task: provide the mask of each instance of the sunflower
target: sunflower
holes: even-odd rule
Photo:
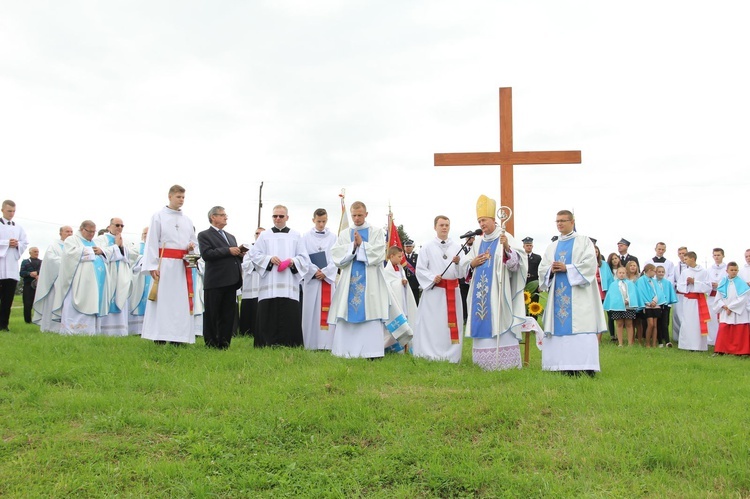
[[[531,302],[531,293],[527,291],[524,291],[524,301],[525,305],[529,305]]]
[[[537,316],[542,312],[544,308],[538,303],[534,302],[529,304],[528,309],[529,309],[529,313],[533,316]]]

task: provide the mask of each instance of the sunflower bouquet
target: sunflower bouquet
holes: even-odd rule
[[[534,317],[541,326],[542,324],[542,313],[544,310],[547,302],[548,294],[547,292],[538,292],[538,281],[535,280],[527,283],[524,292],[524,300],[527,317]]]

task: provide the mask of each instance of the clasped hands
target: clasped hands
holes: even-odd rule
[[[565,263],[556,261],[552,263],[551,270],[552,273],[565,272],[567,272],[567,268]]]

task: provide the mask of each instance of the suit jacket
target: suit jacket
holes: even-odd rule
[[[539,280],[538,272],[539,264],[541,263],[542,257],[538,254],[532,253],[527,255],[528,257],[528,268],[527,283],[535,280]]]
[[[204,289],[212,289],[231,286],[238,290],[242,285],[242,256],[235,256],[231,255],[229,248],[237,245],[235,237],[225,231],[228,243],[216,229],[211,227],[198,234],[198,240],[201,256],[205,263],[204,279],[203,284]]]

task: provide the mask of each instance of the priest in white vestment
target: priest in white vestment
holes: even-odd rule
[[[121,259],[122,255],[114,247],[100,248],[93,241],[96,230],[95,224],[88,219],[81,224],[78,233],[65,239],[59,274],[54,286],[53,317],[61,322],[59,333],[73,335],[94,335],[106,333],[102,330],[102,320],[109,312],[109,301],[110,291],[107,276],[107,263]]]
[[[450,220],[444,216],[437,216],[434,221],[436,237],[422,247],[417,264],[416,273],[422,292],[418,308],[419,316],[414,333],[412,352],[414,356],[435,360],[446,360],[452,363],[460,363],[462,351],[463,308],[459,283],[459,269],[461,245],[448,238],[450,229]]]
[[[567,210],[557,212],[556,223],[560,235],[546,250],[539,268],[540,290],[549,292],[547,304],[543,317],[542,370],[559,371],[575,375],[584,372],[592,376],[600,370],[598,334],[607,330],[607,323],[602,306],[601,296],[596,281],[598,263],[594,246],[590,238],[575,232],[575,221],[573,213]]]
[[[710,312],[708,303],[706,299],[706,293],[710,293],[712,289],[708,272],[696,263],[697,257],[696,252],[688,251],[685,255],[685,266],[680,275],[677,284],[677,291],[682,297],[682,317],[678,347],[683,350],[700,351],[707,351],[708,339],[708,323],[710,319]]]
[[[385,323],[389,318],[389,299],[388,286],[383,275],[381,268],[385,259],[386,247],[384,230],[370,225],[366,220],[367,210],[364,203],[357,201],[350,206],[350,212],[354,226],[341,232],[331,252],[334,263],[342,270],[329,313],[329,323],[336,326],[333,343],[332,354],[339,357],[352,358],[376,358],[384,356],[384,343]]]
[[[496,202],[483,194],[478,200],[476,206],[477,219],[483,234],[473,245],[470,252],[460,260],[460,275],[471,278],[469,294],[470,302],[465,335],[472,338],[472,357],[474,363],[487,370],[500,370],[522,367],[519,341],[522,335],[522,326],[525,321],[525,307],[523,294],[527,273],[527,260],[524,249],[496,222]]]
[[[64,226],[59,229],[60,240],[53,242],[47,249],[42,264],[39,275],[33,308],[33,315],[32,322],[40,326],[41,332],[48,332],[59,333],[60,329],[60,321],[53,321],[52,309],[54,302],[54,284],[58,277],[62,258],[65,239],[73,234],[73,229],[69,226]]]
[[[154,280],[153,286],[157,286],[156,300],[147,301],[141,337],[159,343],[195,343],[194,289],[192,269],[187,267],[187,263],[183,258],[188,252],[192,253],[197,245],[197,239],[193,223],[181,210],[185,197],[185,189],[177,184],[169,189],[169,204],[153,215],[149,226],[143,258],[142,272],[148,272]],[[202,316],[197,319],[202,321]]]
[[[307,252],[310,257],[311,263],[303,278],[302,329],[305,348],[309,350],[331,350],[333,342],[334,328],[328,324],[328,316],[333,295],[335,291],[335,282],[338,269],[334,263],[331,254],[331,250],[337,240],[337,236],[326,227],[328,216],[325,209],[320,208],[314,211],[313,219],[314,227],[303,235],[303,242]]]
[[[287,227],[288,209],[282,205],[278,205],[273,208],[273,227],[268,231],[263,231],[250,251],[250,257],[260,277],[257,329],[254,336],[254,346],[258,348],[274,346],[285,346],[294,347],[303,345],[300,293],[300,281],[309,269],[310,261],[301,236],[298,232]]]
[[[94,243],[98,246],[104,248],[111,247],[120,252],[121,258],[107,263],[107,273],[110,307],[108,314],[102,318],[102,333],[111,336],[128,336],[129,299],[133,283],[132,265],[137,255],[133,255],[128,245],[123,241],[122,234],[124,224],[121,218],[111,218],[107,232],[95,238]]]

